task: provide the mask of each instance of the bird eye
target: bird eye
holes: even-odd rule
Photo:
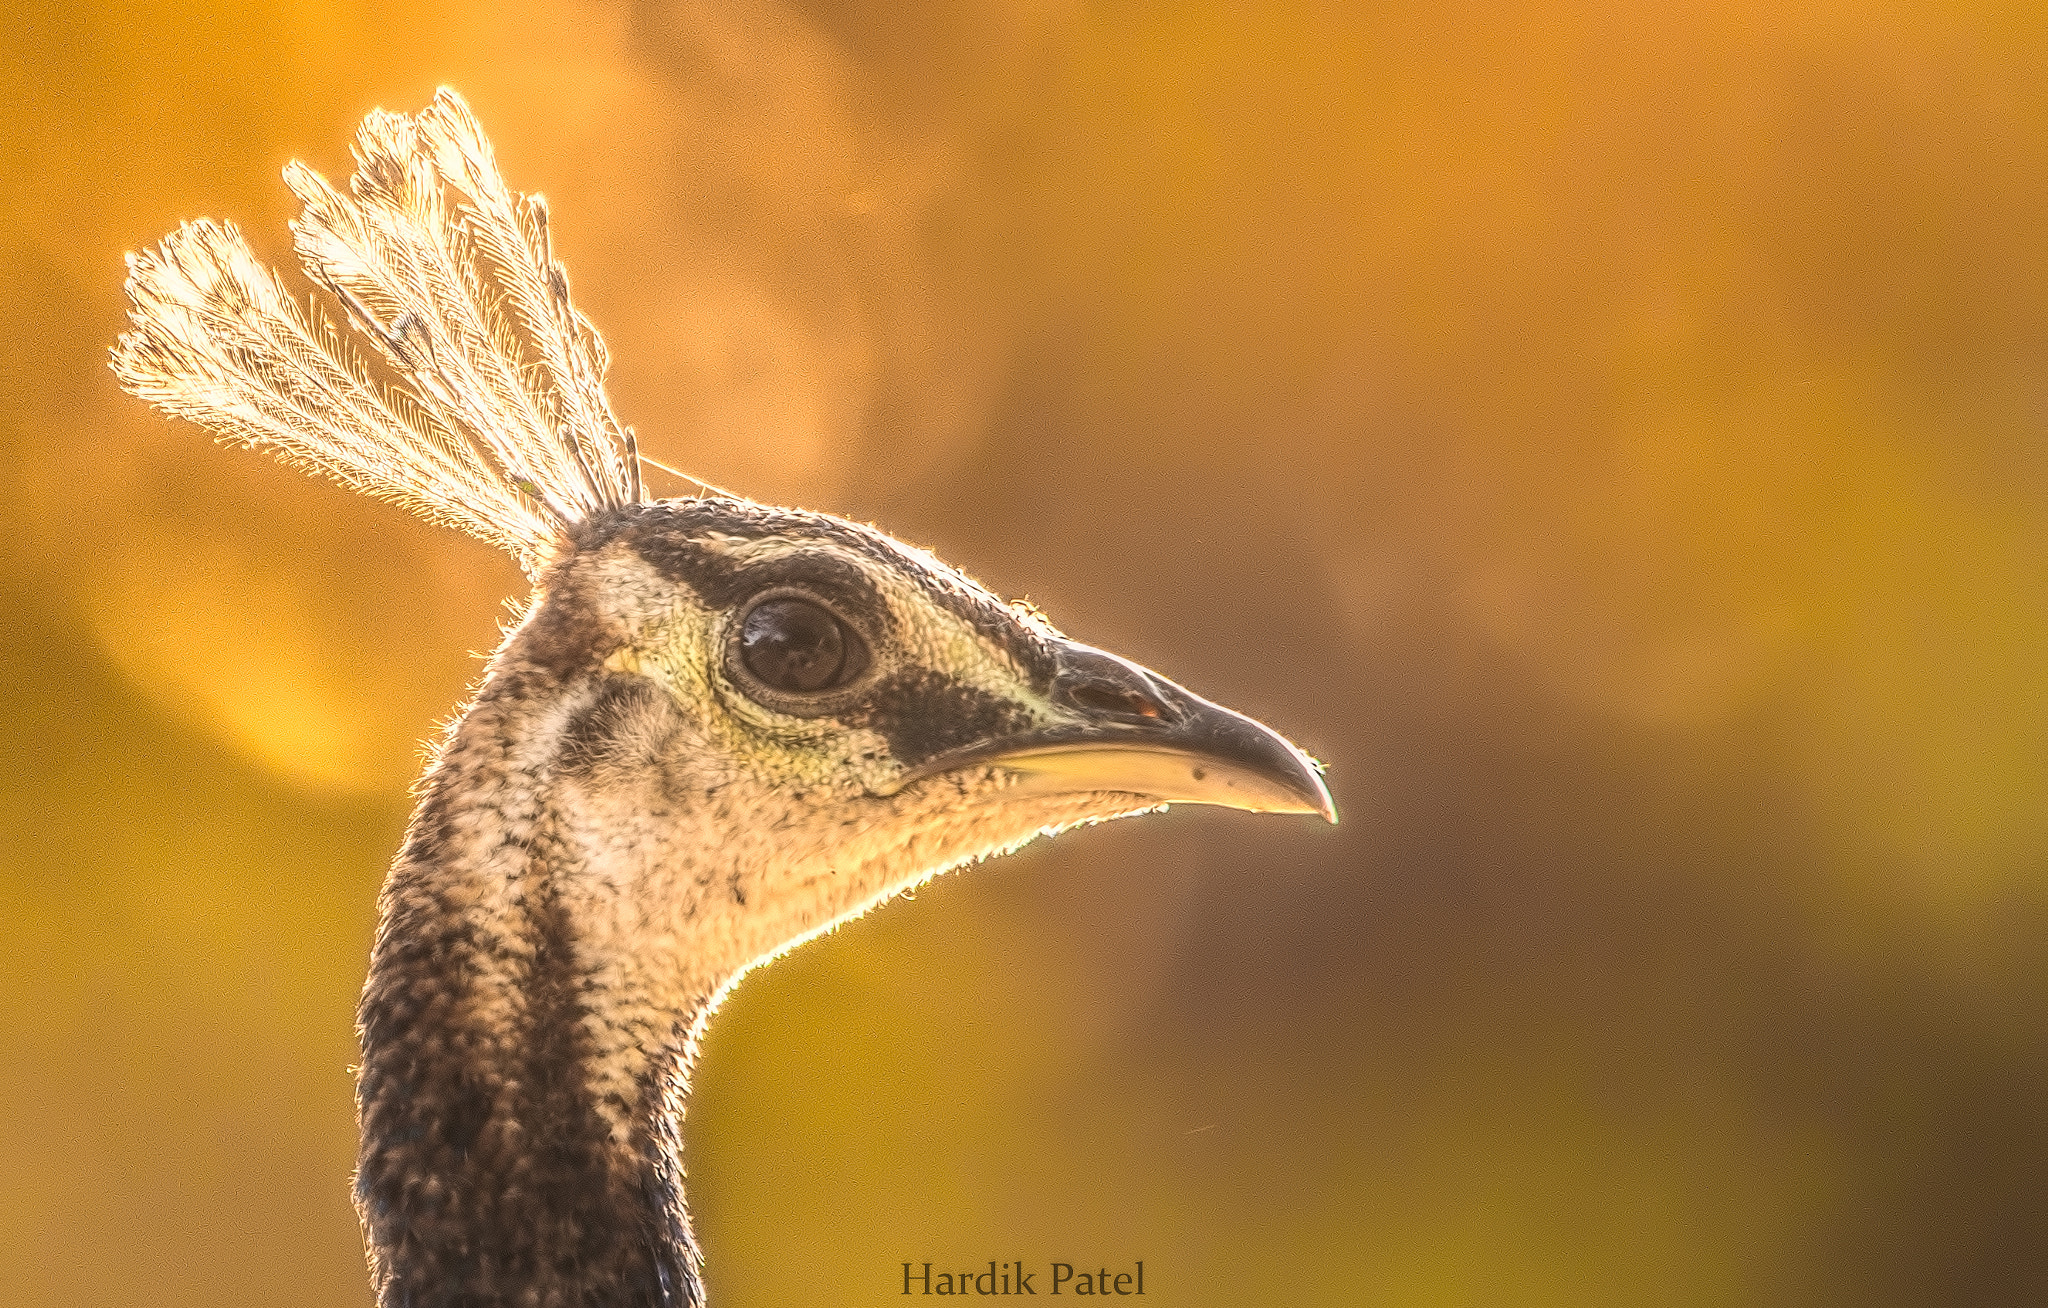
[[[837,687],[859,672],[862,662],[859,639],[840,619],[820,605],[801,598],[776,597],[755,605],[746,615],[740,633],[739,654],[748,672],[770,689],[790,693],[813,693]]]

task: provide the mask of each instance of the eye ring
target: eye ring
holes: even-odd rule
[[[833,603],[806,589],[778,585],[758,593],[733,612],[726,639],[727,675],[747,696],[766,707],[799,716],[820,716],[844,704],[848,692],[865,682],[874,662],[870,644],[861,627]]]

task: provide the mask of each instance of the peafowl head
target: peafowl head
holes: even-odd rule
[[[745,969],[925,878],[1062,828],[1182,802],[1335,818],[1316,763],[1276,733],[1123,659],[1065,638],[1030,607],[1006,604],[953,568],[868,526],[717,492],[660,501],[644,494],[637,437],[611,412],[603,342],[571,302],[542,200],[508,190],[468,106],[445,90],[417,117],[375,112],[363,124],[345,191],[296,163],[285,174],[305,206],[293,229],[300,259],[377,362],[367,361],[319,311],[300,307],[231,225],[194,221],[129,263],[133,326],[114,352],[121,382],[162,409],[500,545],[526,566],[536,590],[437,754],[385,890],[361,1015],[359,1204],[380,1302],[388,1305],[699,1304],[703,1286],[682,1192],[681,1114],[701,1025]]]
[[[1334,817],[1316,765],[1278,734],[1132,663],[1064,637],[1032,608],[1005,603],[958,571],[873,529],[825,515],[707,496],[602,512],[569,534],[570,547],[543,577],[538,605],[507,647],[507,657],[562,680],[561,702],[575,705],[550,768],[591,847],[578,852],[593,865],[631,829],[653,882],[667,866],[716,883],[716,895],[643,892],[640,912],[726,918],[714,970],[737,970],[938,871],[1013,848],[1040,833],[1180,802]]]

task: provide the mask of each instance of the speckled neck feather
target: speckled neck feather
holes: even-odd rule
[[[688,1026],[709,996],[676,997],[666,1032],[605,1032],[610,1003],[592,1006],[593,971],[579,948],[574,882],[592,873],[564,833],[556,799],[558,765],[599,698],[590,670],[548,665],[533,653],[560,646],[560,634],[530,626],[504,653],[438,762],[381,900],[381,920],[361,1013],[363,1057],[358,1093],[363,1143],[356,1185],[380,1303],[390,1308],[694,1305],[703,1299],[681,1189],[679,1114]],[[635,1065],[598,1075],[599,1065],[622,1054]]]

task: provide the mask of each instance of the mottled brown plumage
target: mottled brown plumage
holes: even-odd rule
[[[697,1036],[721,997],[748,968],[928,877],[1065,827],[1186,801],[1333,816],[1315,764],[1273,732],[1114,656],[1067,640],[1029,608],[1007,605],[955,570],[864,525],[724,496],[645,502],[633,440],[603,397],[603,345],[570,303],[539,200],[506,190],[470,111],[446,90],[417,119],[374,113],[357,141],[358,174],[344,193],[295,163],[286,175],[307,206],[295,229],[306,266],[397,379],[381,385],[342,339],[292,303],[231,227],[193,222],[130,264],[134,323],[113,364],[125,385],[163,408],[494,541],[527,565],[537,590],[440,750],[387,883],[360,1013],[362,1146],[356,1189],[379,1302],[389,1308],[697,1305],[703,1297],[683,1193],[681,1118]]]

